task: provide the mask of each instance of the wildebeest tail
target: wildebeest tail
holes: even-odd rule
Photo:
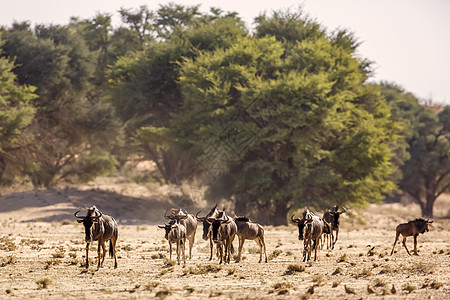
[[[235,254],[235,251],[232,242],[231,245],[230,250],[231,254]]]
[[[110,240],[109,250],[109,254],[110,258],[113,258],[114,257],[114,253],[112,241]]]

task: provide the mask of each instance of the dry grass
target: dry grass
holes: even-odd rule
[[[331,296],[335,299],[383,298],[390,299],[447,299],[450,292],[450,271],[448,267],[450,263],[450,232],[444,230],[450,223],[449,219],[435,220],[435,227],[419,238],[420,256],[408,256],[404,248],[393,256],[389,256],[397,224],[412,218],[408,213],[414,209],[405,208],[402,216],[394,216],[390,208],[404,209],[398,205],[371,205],[367,210],[353,211],[353,221],[344,213],[341,221],[342,227],[335,249],[318,251],[318,260],[302,263],[303,243],[297,239],[297,228],[293,226],[265,226],[265,237],[268,255],[272,258],[268,263],[259,263],[259,248],[249,244],[245,249],[246,259],[240,262],[220,265],[215,253],[209,262],[209,241],[201,240],[201,228],[198,228],[192,260],[186,260],[186,266],[179,265],[173,260],[169,260],[168,246],[163,232],[154,225],[163,222],[164,207],[156,208],[157,212],[142,209],[140,198],[128,199],[111,193],[106,200],[98,198],[98,191],[80,194],[74,193],[65,203],[64,192],[52,198],[52,191],[39,191],[24,195],[30,198],[30,205],[23,210],[18,206],[0,214],[0,240],[1,253],[0,264],[4,277],[0,284],[4,297],[43,299],[91,298],[110,299],[151,299],[156,297],[170,299],[204,299],[210,297],[221,299],[327,299]],[[114,270],[114,261],[107,256],[103,268],[97,271],[97,246],[89,249],[89,269],[84,268],[85,254],[84,232],[81,225],[62,221],[71,216],[80,207],[91,206],[94,198],[104,213],[113,212],[119,221],[118,268]],[[11,201],[0,195],[0,200],[10,205],[27,203],[26,199],[15,198]],[[345,293],[345,285],[355,290],[356,296]],[[126,222],[140,215],[141,220],[135,225]],[[50,213],[61,213],[60,217],[52,223]],[[31,217],[49,220],[49,222],[29,221]],[[358,218],[367,220],[370,215],[370,222],[359,224]],[[412,247],[412,240],[407,240],[408,248]],[[154,214],[142,217],[143,212]],[[370,296],[367,286],[374,291]],[[81,287],[75,291],[74,286]],[[236,239],[234,245],[237,250]]]

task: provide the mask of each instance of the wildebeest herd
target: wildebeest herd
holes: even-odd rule
[[[238,251],[235,263],[241,260],[242,250],[245,240],[254,240],[259,247],[260,260],[261,264],[263,252],[267,264],[266,248],[264,238],[264,228],[259,224],[253,222],[245,216],[238,216],[230,217],[224,210],[218,210],[216,204],[204,217],[200,217],[198,212],[195,216],[182,209],[171,208],[165,211],[164,218],[168,221],[163,225],[157,226],[165,230],[165,238],[169,244],[169,256],[172,260],[172,245],[176,244],[176,253],[178,265],[182,259],[186,265],[186,241],[189,241],[189,259],[192,259],[192,251],[198,222],[203,224],[203,233],[202,238],[209,241],[211,250],[209,260],[212,260],[215,246],[219,264],[231,262],[231,255],[235,253],[233,242],[237,235],[239,242]],[[317,260],[317,250],[325,246],[333,250],[338,239],[339,227],[339,216],[347,211],[338,211],[339,207],[337,205],[325,212],[321,218],[305,207],[301,218],[295,218],[295,214],[291,216],[291,222],[297,224],[299,233],[298,239],[303,241],[303,261],[310,261],[314,249],[314,260]],[[77,211],[74,215],[79,223],[83,223],[85,231],[86,253],[86,268],[89,267],[88,251],[90,246],[94,241],[98,241],[98,268],[102,267],[106,254],[105,243],[109,241],[109,252],[114,261],[114,267],[117,268],[116,247],[118,236],[118,225],[114,218],[102,213],[95,205],[87,209],[86,216],[79,216]],[[417,236],[428,231],[428,225],[434,221],[418,218],[407,223],[399,224],[396,229],[396,235],[391,255],[394,253],[395,246],[400,234],[403,236],[403,245],[409,255],[411,255],[405,244],[407,236],[414,236],[414,254],[417,255]]]

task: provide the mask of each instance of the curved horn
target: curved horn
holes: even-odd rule
[[[231,220],[227,215],[226,218],[227,219],[221,220],[221,224],[228,224],[232,221]]]
[[[175,218],[172,216],[168,216],[167,213],[170,209],[167,209],[164,214],[164,217],[169,220],[173,220]]]
[[[291,222],[299,224],[297,223],[299,223],[299,219],[297,218],[298,219],[294,219],[295,214],[294,213],[291,217]]]
[[[95,212],[96,216],[91,217],[97,219],[98,219],[103,215],[101,211],[96,210]],[[99,215],[96,214],[99,213]]]
[[[74,213],[74,215],[75,217],[80,219],[84,219],[86,217],[81,217],[77,215],[80,211],[78,211]]]
[[[213,218],[207,218],[205,219],[207,223],[208,222],[209,224],[213,224],[211,223],[213,222],[217,219]]]
[[[195,215],[195,219],[196,217],[197,221],[204,222],[206,218],[207,217],[198,217],[198,214],[202,211],[200,211]]]

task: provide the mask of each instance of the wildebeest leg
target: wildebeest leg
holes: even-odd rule
[[[392,255],[394,251],[396,243],[399,237],[400,233],[398,232],[397,231],[396,235],[393,247],[390,255]]]
[[[410,255],[411,255],[406,245],[406,237],[403,237],[403,242],[402,243],[406,250],[409,256]]]
[[[179,266],[180,264],[180,240],[177,240],[176,244],[176,248],[177,262]]]
[[[106,254],[106,246],[105,242],[102,242],[101,244],[103,253],[102,258],[101,267],[103,267],[104,262]]]
[[[89,261],[88,256],[90,243],[87,243],[86,248],[86,260],[85,267],[88,268],[89,268]]]
[[[262,250],[261,252],[262,249],[264,251],[265,259],[265,263],[269,262],[268,261],[266,252],[266,248],[264,238],[265,237],[261,236],[259,238],[259,242],[261,246],[261,249],[260,252],[261,253],[260,260],[261,263],[262,254]]]
[[[184,239],[182,239],[181,242],[181,247],[183,258],[184,265],[186,264],[186,260],[185,249],[186,240]]]
[[[308,243],[306,239],[304,242],[303,258],[303,261],[306,262],[307,258]]]
[[[222,264],[223,251],[221,242],[217,242],[216,246],[218,250],[219,254],[219,264]]]
[[[336,232],[336,236],[334,242],[333,240],[333,244],[332,248],[334,251],[334,247],[338,239],[339,228],[338,230],[337,228]]]
[[[415,234],[414,237],[414,255],[418,255],[417,250],[417,238],[418,234]]]
[[[169,251],[170,255],[169,256],[170,260],[172,260],[172,244],[173,243],[169,242],[169,249],[170,253]]]
[[[315,253],[314,261],[318,260],[317,259],[317,250],[319,242],[318,239],[314,241],[314,245]]]
[[[239,236],[238,239],[239,243],[238,250],[238,256],[235,262],[237,263],[240,262],[241,258],[241,256],[243,245],[245,241],[245,239]]]
[[[97,253],[98,255],[98,264],[97,268],[98,270],[101,266],[101,250],[100,250],[102,245],[101,241],[99,238],[98,245]]]
[[[213,246],[214,246],[211,236],[210,238],[210,248],[211,252],[209,260],[211,261],[212,260],[213,252]]]
[[[188,238],[189,240],[189,259],[192,259],[192,250],[195,239],[195,233],[194,233]]]

